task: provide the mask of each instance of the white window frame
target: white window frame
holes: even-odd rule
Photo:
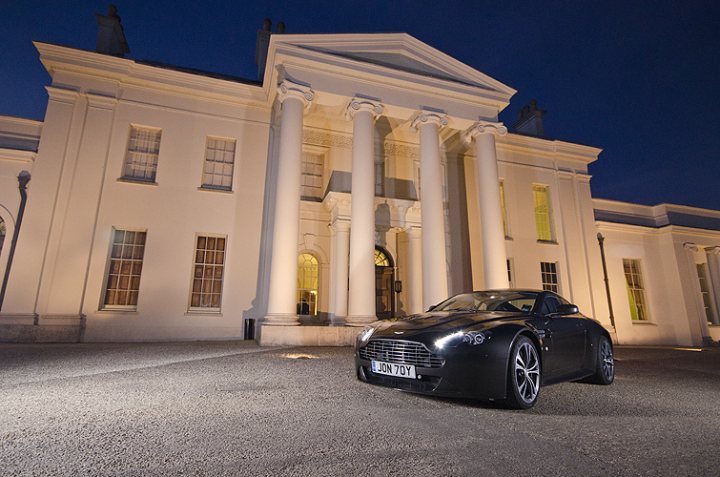
[[[553,216],[552,203],[551,188],[548,184],[534,183],[532,184],[533,204],[533,211],[537,241],[544,243],[557,243],[555,231]],[[547,202],[547,224],[549,231],[549,238],[541,238],[539,230],[537,207],[535,198],[536,188],[542,188],[545,190]]]
[[[559,267],[559,262],[548,262],[540,261],[541,281],[541,286],[544,291],[551,291],[559,295],[561,294],[561,285]],[[556,277],[556,281],[554,284],[549,282],[545,282],[545,275],[553,275]],[[554,266],[554,272],[549,272],[545,271],[543,265],[547,264]],[[547,288],[546,289],[546,285],[552,287],[553,285],[557,289]]]
[[[698,282],[702,301],[707,321],[710,326],[715,326],[720,325],[720,319],[717,315],[716,306],[709,276],[709,268],[707,263],[703,262],[704,263],[696,263],[696,269],[698,278]]]
[[[114,226],[111,229],[108,251],[106,259],[106,264],[98,309],[102,311],[137,311],[140,298],[140,293],[142,282],[142,276],[145,263],[145,254],[147,250],[148,241],[148,236],[147,229],[142,228]],[[145,233],[145,240],[143,246],[143,251],[141,259],[141,269],[138,277],[137,300],[135,304],[120,305],[106,304],[112,264],[113,259],[113,250],[115,243],[114,239],[116,231],[139,233]],[[123,260],[122,255],[118,259]],[[129,260],[137,260],[132,258]],[[128,289],[128,293],[132,290]],[[131,274],[131,280],[133,275]]]
[[[318,201],[322,200],[326,187],[326,178],[328,169],[327,164],[327,151],[321,148],[304,146],[302,150],[301,179],[301,199],[305,200]],[[320,174],[306,174],[305,169],[307,156],[314,156],[320,158]],[[319,186],[305,185],[306,177],[319,177],[320,182]],[[317,195],[305,195],[306,187],[317,190]]]
[[[628,301],[628,308],[630,312],[631,322],[636,323],[643,323],[652,322],[648,299],[647,288],[645,278],[646,274],[643,268],[643,260],[639,258],[633,258],[623,257],[622,260],[623,274],[623,278],[625,281],[625,289],[633,291],[638,290],[642,299],[643,312],[644,316],[640,319],[640,312],[636,305],[637,313],[639,318],[636,320],[632,319],[632,309],[630,305],[630,301]],[[640,288],[634,289],[627,283],[627,276],[625,272],[625,261],[632,261],[636,266],[638,281]],[[633,292],[633,299],[635,302],[635,295]]]
[[[210,135],[206,137],[204,153],[203,167],[201,177],[201,188],[205,190],[232,191],[234,182],[235,166],[237,158],[237,140],[234,138]],[[220,161],[213,157],[212,161],[209,157],[211,151],[210,146],[211,141],[219,141],[225,143],[232,143],[232,161],[228,163],[224,160]],[[213,184],[214,180],[208,181],[208,178],[214,179],[218,176],[222,178],[229,177],[230,181],[230,185],[221,185]],[[219,174],[214,171],[217,167],[225,168],[229,166],[230,170],[229,175],[221,171]],[[226,154],[229,152],[225,147],[221,150],[216,147],[211,150],[215,153],[220,152]],[[214,170],[211,172],[207,172],[210,166]]]
[[[224,295],[224,281],[226,273],[228,246],[228,239],[227,235],[212,233],[195,233],[192,248],[193,249],[190,283],[187,308],[188,313],[211,314],[218,314],[222,312],[222,307]],[[204,293],[202,287],[204,276],[200,277],[200,286],[201,290],[198,292],[194,292],[195,279],[195,267],[200,264],[196,261],[198,250],[198,241],[199,237],[220,239],[224,239],[224,244],[222,268],[222,273],[220,279],[220,293],[218,307],[193,306],[192,302],[193,294],[199,293],[201,300]],[[207,265],[217,266],[217,263],[207,264],[205,255],[202,264],[204,270]],[[214,253],[217,253],[218,249],[213,249]],[[205,251],[211,250],[206,247]]]
[[[126,143],[121,180],[126,181],[153,184],[157,183],[157,171],[159,163],[159,153],[161,148],[162,138],[162,129],[160,128],[134,124],[130,124],[129,128],[128,139]],[[154,134],[157,134],[157,149],[154,151],[138,151],[137,148],[131,151],[131,143],[133,140],[133,133],[137,131]],[[154,163],[152,166],[152,175],[147,178],[147,171],[142,175],[132,173],[137,163],[134,159],[136,154],[140,155],[145,154],[150,158],[154,158]]]
[[[311,313],[305,314],[298,313],[299,316],[309,316],[316,317],[319,315],[320,305],[320,280],[321,268],[319,256],[314,252],[306,250],[298,253],[298,262],[296,266],[298,268],[298,287],[296,287],[296,306],[300,304],[301,294],[304,292],[314,292],[314,314],[311,306]],[[317,286],[316,288],[306,288],[308,287],[301,288],[299,285],[304,284],[304,280],[306,277],[300,275],[300,267],[299,258],[305,255],[310,255],[315,261],[315,265],[317,268],[315,277]]]
[[[506,182],[504,179],[500,179],[499,182],[501,209],[502,216],[504,229],[504,235],[506,239],[510,239],[512,237],[511,232],[508,216],[507,207],[507,197],[506,190],[505,186]]]
[[[515,271],[514,262],[513,258],[507,258],[506,261],[506,266],[507,270],[509,287],[511,288],[515,288]]]

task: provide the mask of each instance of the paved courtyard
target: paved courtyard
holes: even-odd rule
[[[538,405],[531,411],[512,411],[486,404],[428,398],[360,383],[355,379],[350,348],[261,348],[251,343],[181,343],[175,344],[34,345],[0,345],[0,475],[137,476],[174,475],[306,475],[310,476],[397,475],[477,475],[481,476],[542,475],[595,476],[621,475],[720,476],[720,351],[691,351],[624,348],[617,350],[617,380],[611,387],[572,383],[543,388]]]

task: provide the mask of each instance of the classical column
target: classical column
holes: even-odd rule
[[[720,324],[720,246],[715,246],[711,247],[706,247],[705,249],[707,263],[708,287],[711,294],[713,295],[715,307],[715,316],[716,324]]]
[[[406,295],[408,298],[408,310],[410,314],[420,313],[428,309],[423,307],[423,265],[422,250],[421,233],[421,229],[417,227],[411,227],[407,230],[408,242],[408,262],[406,266],[408,283],[406,290]]]
[[[439,130],[448,123],[447,118],[444,114],[422,111],[416,117],[411,126],[420,132],[421,220],[423,234],[422,243],[422,256],[423,310],[448,298],[448,289],[446,251],[444,205],[442,192],[444,180],[440,156]]]
[[[481,226],[485,283],[485,288],[492,289],[509,287],[507,271],[507,260],[500,195],[495,138],[495,134],[502,135],[507,134],[507,128],[501,123],[479,121],[466,132],[466,140],[469,144],[474,138],[475,143],[476,159],[475,168],[477,193],[481,218]]]
[[[278,99],[282,105],[277,170],[277,182],[275,188],[275,206],[273,224],[273,239],[271,257],[270,283],[267,314],[264,321],[265,325],[298,325],[296,305],[298,259],[297,258],[301,178],[303,115],[304,109],[314,97],[313,92],[307,87],[285,80],[278,86]]]
[[[344,322],[347,315],[348,305],[348,267],[350,243],[350,223],[345,220],[338,219],[332,225],[333,234],[332,251],[333,259],[331,276],[332,282],[333,311],[332,324],[339,324]]]
[[[349,261],[349,283],[350,291],[346,324],[353,326],[361,326],[376,320],[375,274],[374,257],[375,240],[374,191],[374,120],[383,112],[383,106],[378,102],[354,97],[347,109],[348,114],[353,120],[352,179],[350,248]]]

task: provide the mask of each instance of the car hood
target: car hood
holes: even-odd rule
[[[390,337],[403,339],[423,335],[445,334],[449,332],[487,323],[527,318],[528,314],[505,312],[430,312],[407,317],[377,321],[374,325],[375,331],[372,338]]]

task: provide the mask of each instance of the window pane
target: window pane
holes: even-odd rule
[[[559,294],[559,279],[557,271],[557,264],[554,262],[541,262],[541,274],[542,286],[543,290],[551,291]]]
[[[500,198],[502,214],[503,221],[503,225],[504,233],[505,237],[509,237],[508,227],[507,220],[507,214],[506,207],[505,194],[504,181],[500,181],[499,185],[500,189]]]
[[[322,174],[323,168],[324,156],[320,154],[305,152],[303,154],[302,165],[301,196],[305,198],[318,199],[322,199],[322,187],[323,179]]]
[[[113,245],[111,249],[110,263],[108,267],[108,272],[105,282],[104,306],[110,307],[119,306],[136,307],[144,255],[146,232],[127,231],[115,229],[113,233]]]
[[[123,177],[129,179],[153,182],[155,181],[159,150],[161,131],[156,129],[131,126],[125,162],[125,167]]]
[[[202,187],[216,189],[231,190],[232,186],[232,179],[234,167],[235,143],[235,139],[208,138],[206,145],[205,161]]]
[[[632,320],[645,320],[649,319],[642,276],[641,273],[640,260],[634,259],[623,259],[623,267],[625,275],[630,312]]]
[[[547,241],[553,241],[548,188],[547,186],[533,185],[533,194],[535,215],[537,238],[538,240]]]
[[[305,253],[298,256],[298,278],[297,301],[297,313],[300,315],[317,315],[317,302],[316,298],[318,291],[318,285],[319,267],[318,260],[311,254]]]
[[[226,240],[224,237],[199,236],[196,242],[194,274],[190,302],[190,308],[220,309]],[[220,139],[215,142],[220,143]]]

